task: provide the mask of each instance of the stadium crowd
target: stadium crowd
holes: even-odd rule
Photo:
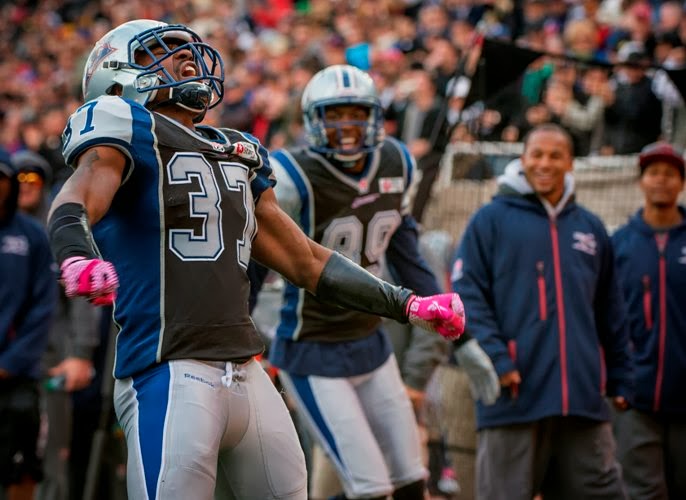
[[[226,67],[224,102],[209,111],[203,123],[250,132],[270,150],[305,144],[300,100],[304,87],[322,67],[348,63],[372,74],[386,112],[385,131],[406,143],[422,174],[412,211],[418,222],[422,220],[446,145],[450,142],[498,141],[520,143],[533,128],[546,123],[560,124],[571,135],[576,156],[634,154],[660,139],[678,145],[686,145],[686,107],[684,97],[666,71],[686,68],[686,8],[680,1],[640,0],[234,0],[14,0],[0,5],[0,69],[5,76],[0,87],[0,148],[23,162],[26,174],[18,180],[43,188],[29,211],[45,224],[49,202],[72,172],[62,157],[62,134],[67,118],[82,104],[81,83],[85,61],[96,41],[112,28],[131,19],[151,19],[188,25],[221,54]],[[85,373],[98,373],[97,384],[101,383],[104,346],[110,326],[105,312],[102,318],[82,315],[75,320],[66,309],[58,312],[64,320],[88,322],[86,326],[59,326],[65,330],[79,330],[61,355],[46,362],[44,376],[67,373],[53,368],[64,360],[87,359],[87,364],[74,368],[66,390],[82,390],[89,380]],[[482,95],[470,87],[477,68],[481,36],[546,53],[531,64],[517,80],[495,95]],[[72,472],[72,499],[82,494],[88,450],[78,473]],[[91,433],[100,415],[101,400],[95,410],[89,407]],[[66,486],[57,492],[39,491],[43,498],[63,498]],[[487,166],[486,177],[502,173]]]
[[[150,18],[187,24],[221,52],[226,65],[227,94],[222,105],[211,113],[211,122],[250,131],[271,149],[301,141],[299,96],[309,78],[321,67],[346,62],[371,72],[389,111],[389,127],[397,126],[396,114],[412,101],[420,108],[435,105],[449,92],[448,123],[461,125],[455,132],[456,140],[468,133],[481,140],[518,141],[534,124],[557,120],[574,134],[578,154],[633,154],[658,137],[679,142],[684,139],[683,98],[663,72],[655,67],[680,68],[686,61],[686,23],[680,1],[564,1],[452,0],[419,2],[362,0],[353,2],[301,1],[222,2],[211,0],[143,1],[70,0],[41,2],[23,1],[6,2],[2,7],[2,71],[7,77],[0,94],[3,126],[0,143],[11,152],[24,148],[41,151],[56,166],[55,182],[63,178],[55,143],[68,112],[79,102],[81,73],[86,56],[94,42],[112,27],[132,18]],[[520,45],[551,54],[566,54],[578,60],[542,58],[528,69],[520,84],[486,102],[485,109],[461,113],[470,82],[461,78],[448,84],[454,73],[465,74],[459,59],[473,47],[476,32],[492,38],[516,41]],[[423,157],[428,146],[417,139],[422,128],[415,125],[396,132],[409,142],[414,155]],[[582,62],[617,63],[613,66],[596,66]]]

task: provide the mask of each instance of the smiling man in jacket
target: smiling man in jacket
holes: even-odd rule
[[[547,498],[625,498],[620,470],[613,456],[615,446],[609,421],[611,415],[604,396],[612,396],[615,405],[625,409],[630,392],[630,361],[627,350],[628,334],[625,309],[616,279],[610,240],[599,218],[574,202],[573,153],[570,135],[557,125],[545,124],[534,128],[525,139],[525,149],[519,162],[513,162],[499,179],[499,193],[473,216],[458,249],[452,277],[454,290],[459,290],[470,318],[470,331],[492,359],[504,390],[494,406],[478,405],[477,499],[530,499],[539,491]]]
[[[644,206],[612,238],[622,287],[629,307],[630,335],[636,372],[636,391],[632,410],[615,415],[615,429],[618,445],[618,454],[631,500],[654,498],[686,498],[686,392],[682,386],[686,376],[686,316],[683,305],[683,293],[686,287],[686,209],[677,202],[683,190],[685,165],[682,152],[664,142],[647,145],[639,156],[639,186],[644,195]]]

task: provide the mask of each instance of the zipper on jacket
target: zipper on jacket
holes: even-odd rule
[[[650,285],[650,278],[648,275],[644,275],[642,279],[643,287],[643,307],[645,324],[646,330],[650,330],[653,328],[652,307],[652,297]]]
[[[659,285],[658,289],[659,309],[659,330],[658,353],[658,362],[655,387],[654,402],[654,411],[658,411],[660,407],[661,392],[664,373],[665,350],[666,344],[666,322],[667,318],[666,309],[666,261],[664,253],[667,243],[668,237],[667,233],[656,234],[656,240],[659,252]]]
[[[599,350],[600,382],[600,394],[604,396],[606,395],[607,383],[607,375],[604,349],[602,345],[599,345]]]
[[[566,343],[566,326],[561,268],[558,232],[556,222],[552,219],[550,223],[553,255],[555,290],[558,319],[558,328],[560,363],[561,383],[562,413],[565,417],[569,411],[569,394]]]
[[[547,303],[546,296],[545,281],[543,272],[544,268],[544,262],[539,260],[536,264],[537,272],[538,298],[539,296],[539,314],[540,320],[545,321],[547,318]]]
[[[514,339],[510,339],[507,345],[510,358],[516,369],[517,353],[516,342]],[[510,386],[510,391],[512,399],[517,399],[519,395],[519,384],[513,382]]]

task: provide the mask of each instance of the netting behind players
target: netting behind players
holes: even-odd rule
[[[507,163],[521,154],[522,143],[470,143],[451,144],[445,154],[438,180],[435,185],[431,201],[424,216],[424,226],[428,229],[441,229],[449,232],[457,242],[461,236],[472,214],[482,205],[488,202],[497,190],[496,177],[502,173]],[[601,217],[610,232],[626,222],[628,218],[642,205],[643,197],[637,185],[638,169],[636,156],[591,156],[576,159],[574,171],[577,201]],[[681,201],[686,203],[686,196],[682,193]]]

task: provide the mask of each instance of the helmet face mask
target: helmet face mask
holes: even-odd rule
[[[323,154],[331,155],[345,162],[359,159],[363,154],[373,152],[384,139],[383,119],[383,110],[377,95],[373,81],[369,75],[355,67],[346,65],[335,65],[324,69],[315,75],[310,81],[303,92],[302,103],[303,118],[308,142],[310,149]],[[357,119],[360,114],[335,120],[327,119],[327,110],[335,106],[343,108],[367,108],[366,119]],[[360,126],[361,136],[356,145],[340,143],[344,135],[343,127]],[[329,141],[333,137],[336,141]]]
[[[224,75],[223,62],[218,52],[200,39],[198,35],[183,25],[172,25],[150,20],[137,20],[123,24],[107,33],[96,45],[89,55],[82,82],[83,95],[87,101],[103,95],[114,94],[114,87],[119,87],[121,96],[145,105],[155,98],[158,90],[169,88],[170,98],[176,96],[176,103],[189,110],[200,112],[215,106],[222,100]],[[193,75],[177,80],[164,66],[165,61],[182,51],[190,51],[196,70]],[[147,55],[147,63],[141,64],[141,54]]]

